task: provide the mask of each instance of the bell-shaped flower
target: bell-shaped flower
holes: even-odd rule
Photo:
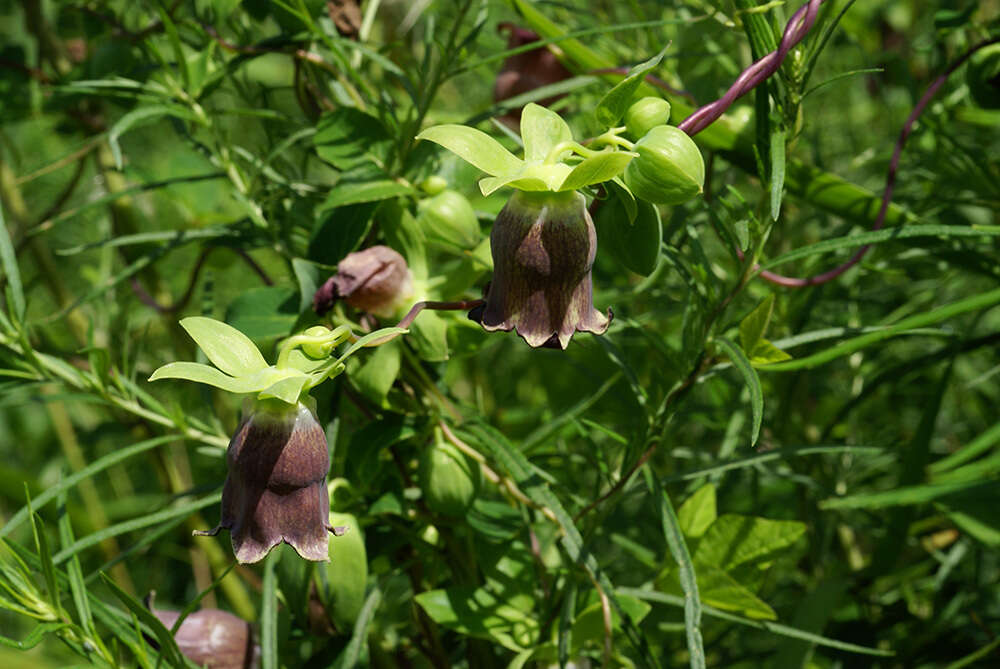
[[[191,317],[180,322],[216,367],[188,362],[172,362],[156,370],[149,379],[183,379],[204,383],[236,393],[256,393],[256,398],[232,438],[227,449],[228,474],[223,488],[221,520],[213,530],[194,534],[214,535],[221,529],[229,529],[234,553],[241,564],[261,561],[273,547],[283,541],[291,545],[302,558],[318,561],[328,560],[328,532],[342,533],[329,524],[329,502],[326,478],[330,464],[325,433],[309,406],[308,389],[344,370],[344,360],[362,347],[377,344],[405,331],[398,328],[384,328],[357,339],[339,358],[332,355],[335,347],[353,337],[348,327],[331,330],[319,325],[284,340],[275,365],[268,365],[252,341],[237,329],[209,318]]]
[[[216,535],[221,528],[229,530],[234,553],[239,563],[253,563],[262,560],[272,548],[283,541],[292,546],[301,557],[315,561],[328,561],[328,532],[337,532],[328,523],[329,501],[326,479],[330,463],[325,433],[310,409],[302,404],[293,405],[266,399],[255,404],[234,435],[227,450],[228,475],[223,488],[221,519],[217,527],[197,535]]]
[[[547,193],[515,191],[495,221],[490,238],[495,270],[483,306],[469,315],[489,331],[514,329],[531,347],[547,346],[565,349],[573,334],[579,330],[601,335],[608,329],[611,313],[604,314],[593,307],[591,270],[597,249],[595,229],[582,194],[577,192]]]
[[[596,252],[596,233],[580,189],[618,177],[635,154],[610,147],[600,152],[587,149],[574,141],[570,129],[560,116],[534,103],[525,107],[520,120],[525,159],[518,159],[487,134],[467,126],[445,125],[427,129],[417,137],[434,141],[491,175],[478,183],[485,196],[506,185],[517,189],[495,221],[490,238],[495,273],[486,294],[485,304],[469,314],[488,330],[516,330],[529,345],[565,348],[576,330],[604,334],[610,318],[593,308],[591,270]]]
[[[174,639],[181,653],[198,666],[210,667],[214,669],[252,669],[260,666],[260,646],[255,641],[251,624],[231,613],[216,608],[207,608],[195,611],[186,616],[174,634]],[[152,609],[152,592],[146,599],[146,603],[155,617],[168,629],[172,628],[180,616],[178,611]]]

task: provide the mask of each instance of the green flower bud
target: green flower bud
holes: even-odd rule
[[[436,195],[446,189],[448,185],[447,180],[438,175],[432,175],[421,182],[419,186],[423,192],[431,196]]]
[[[653,97],[644,97],[631,105],[625,114],[624,119],[627,133],[633,139],[641,138],[656,126],[668,124],[671,112],[671,106],[669,102],[661,98]]]
[[[364,536],[356,517],[350,514],[331,512],[329,516],[329,524],[334,527],[344,527],[346,532],[329,543],[329,561],[325,571],[325,579],[321,579],[320,590],[326,611],[336,630],[342,634],[349,634],[365,601],[368,567]]]
[[[331,339],[322,343],[307,342],[301,346],[303,353],[313,359],[322,359],[328,357],[333,349],[335,344],[334,340]],[[330,330],[324,326],[314,326],[307,329],[303,334],[309,336],[316,337],[328,335]]]
[[[652,203],[675,205],[688,201],[702,192],[705,176],[704,162],[698,147],[686,133],[676,127],[663,125],[652,129],[636,143],[634,149],[639,155],[629,163],[625,171],[624,180],[635,196]]]
[[[966,71],[966,81],[972,98],[976,104],[983,108],[990,109],[1000,109],[1000,44],[995,44],[979,50],[971,58]]]
[[[466,456],[450,443],[439,441],[425,450],[421,457],[419,472],[422,492],[427,506],[432,510],[443,515],[463,517],[476,496],[481,480],[479,465]]]
[[[482,237],[478,220],[470,203],[463,195],[453,190],[444,190],[433,196],[421,201],[418,206],[419,210],[418,220],[428,239],[468,248],[477,245]]]

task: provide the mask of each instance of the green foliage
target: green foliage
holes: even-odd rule
[[[11,666],[187,667],[173,633],[143,603],[151,590],[165,609],[223,608],[253,623],[264,667],[833,667],[988,666],[996,656],[1000,533],[999,290],[1000,177],[995,44],[973,56],[944,81],[905,143],[881,229],[872,229],[901,126],[930,85],[973,44],[997,38],[997,3],[823,2],[813,26],[773,75],[691,139],[677,127],[695,108],[719,98],[746,67],[775,48],[797,3],[455,1],[439,2],[200,0],[147,4],[0,2],[0,504],[0,658]],[[218,389],[297,402],[309,393],[329,443],[331,512],[330,563],[306,563],[285,546],[259,565],[235,568],[228,537],[191,537],[218,521],[226,445],[241,419],[240,399]],[[579,332],[564,352],[534,348],[468,319],[494,271],[488,234],[513,189],[581,192],[595,219],[598,243],[591,275],[594,304],[616,315],[603,337]],[[375,317],[339,299],[320,316],[313,301],[350,252],[385,244],[406,259],[411,294],[395,318]],[[536,45],[564,79],[494,101],[497,78],[538,74]],[[542,242],[527,261],[541,276],[562,250]],[[505,23],[535,31],[539,43],[507,47]],[[431,303],[410,322],[396,323],[417,302]],[[861,261],[834,277],[825,274],[863,251]]]

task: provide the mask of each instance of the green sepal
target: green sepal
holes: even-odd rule
[[[245,376],[262,370],[268,366],[263,356],[251,340],[241,331],[223,322],[205,317],[188,317],[180,321],[180,325],[184,328],[212,363],[222,371],[232,376]]]
[[[484,132],[466,126],[451,124],[430,127],[416,136],[417,140],[427,140],[437,143],[486,173],[494,176],[509,175],[519,171],[523,163],[493,138]]]

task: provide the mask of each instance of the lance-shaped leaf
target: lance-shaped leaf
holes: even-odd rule
[[[476,129],[460,125],[448,124],[428,128],[418,135],[416,139],[432,141],[444,147],[484,172],[494,176],[512,175],[522,168],[523,162],[507,150],[497,141],[485,133]]]
[[[224,372],[232,376],[246,376],[264,369],[268,366],[261,353],[249,338],[240,331],[225,323],[214,319],[203,317],[190,317],[181,320],[180,324],[194,340],[211,362]]]

